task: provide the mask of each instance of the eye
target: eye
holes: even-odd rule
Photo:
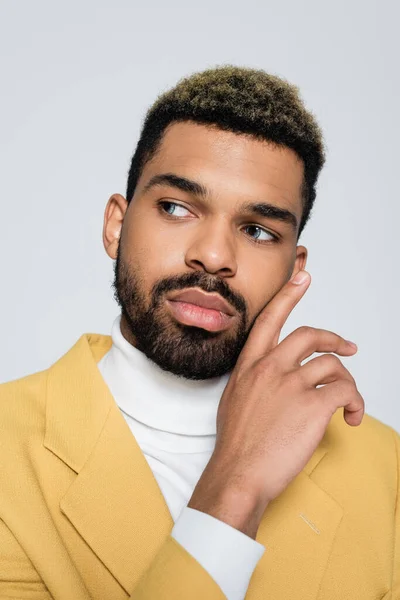
[[[175,202],[166,200],[158,201],[158,209],[160,213],[178,219],[182,217],[187,213],[191,214],[190,211],[183,206]],[[256,231],[256,237],[254,237],[250,234],[254,242],[260,244],[264,244],[272,242],[279,242],[281,238],[258,225],[247,225],[244,229]]]
[[[263,228],[259,226],[255,225],[248,225],[243,229],[252,230],[256,233],[256,237],[252,239],[257,243],[265,243],[271,241],[279,241],[279,237],[275,235]],[[261,237],[262,235],[267,236],[265,237]],[[250,235],[251,237],[251,232]]]
[[[181,205],[171,201],[162,201],[158,203],[158,204],[160,212],[165,213],[166,213],[171,216],[176,217],[180,217],[185,215],[183,214],[179,214],[179,210],[177,211],[173,209],[177,208],[180,209],[181,213],[183,211],[190,212],[190,211]]]

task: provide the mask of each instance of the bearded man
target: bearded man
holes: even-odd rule
[[[0,386],[0,598],[75,600],[223,600],[333,600],[400,599],[399,433],[368,414],[354,379],[338,356],[352,356],[358,348],[336,332],[304,326],[278,341],[283,325],[310,285],[306,247],[298,243],[315,201],[317,179],[325,160],[322,133],[313,115],[305,107],[295,85],[261,70],[226,65],[190,75],[158,98],[147,113],[129,171],[126,195],[112,194],[104,213],[103,244],[115,267],[114,292],[121,311],[111,327],[111,335],[83,334],[66,354],[46,370]]]

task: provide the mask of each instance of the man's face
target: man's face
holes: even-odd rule
[[[154,158],[145,165],[130,205],[119,193],[112,196],[106,206],[103,239],[107,254],[116,260],[114,286],[116,298],[121,308],[121,331],[125,338],[163,369],[189,379],[205,379],[224,375],[232,370],[257,316],[294,273],[305,267],[307,249],[297,245],[297,234],[302,212],[301,190],[303,178],[303,163],[291,149],[274,147],[262,141],[188,121],[172,124],[165,132],[161,145]],[[287,212],[278,220],[272,214],[243,208],[245,204],[268,204]],[[224,299],[227,312],[197,306],[205,300]],[[201,297],[176,298],[181,292],[194,290],[206,295]],[[295,216],[297,227],[289,221]]]

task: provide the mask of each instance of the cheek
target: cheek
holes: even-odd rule
[[[124,241],[125,251],[125,255],[133,269],[138,270],[142,273],[143,279],[151,284],[157,280],[170,276],[183,270],[184,262],[184,250],[179,243],[176,235],[173,236],[169,235],[149,219],[146,223],[145,219],[132,218],[128,224]]]
[[[253,316],[260,312],[286,283],[288,279],[288,273],[291,271],[288,259],[280,253],[279,256],[262,257],[262,259],[249,261],[245,268],[242,269],[242,274],[240,285],[247,302],[250,315]]]

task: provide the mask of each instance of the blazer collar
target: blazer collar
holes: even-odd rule
[[[83,334],[69,351],[48,370],[47,389],[45,446],[78,474],[60,503],[60,509],[129,595],[148,566],[173,528],[174,523],[162,493],[142,451],[130,430],[97,367],[97,363],[111,347],[111,337],[98,334]],[[271,597],[297,597],[314,600],[332,548],[332,543],[343,514],[342,507],[310,478],[328,451],[332,432],[330,425],[322,441],[303,470],[277,499],[269,505],[265,512],[257,534],[257,540],[267,547],[253,574],[246,599],[261,600],[267,594]],[[337,412],[332,420],[339,418]]]

